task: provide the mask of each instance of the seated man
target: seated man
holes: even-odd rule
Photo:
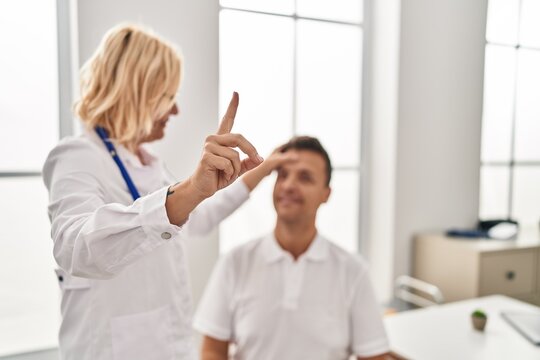
[[[195,317],[194,327],[203,334],[202,359],[228,359],[229,344],[234,342],[236,349],[233,359],[263,360],[346,359],[353,355],[361,359],[385,359],[389,348],[379,309],[371,286],[366,263],[359,256],[348,253],[319,234],[315,226],[318,207],[327,201],[330,195],[331,164],[327,153],[317,139],[309,137],[296,137],[281,147],[257,168],[244,175],[243,181],[251,190],[278,165],[278,171],[273,197],[277,220],[273,233],[239,246],[220,259],[208,284]],[[285,153],[294,160],[285,162],[280,159]]]

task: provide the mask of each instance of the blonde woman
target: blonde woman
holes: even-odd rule
[[[92,57],[82,68],[81,99],[76,105],[76,113],[87,129],[82,136],[63,139],[49,154],[43,169],[43,177],[50,196],[49,210],[54,244],[54,256],[59,266],[57,273],[62,290],[62,323],[59,336],[61,358],[81,360],[191,359],[195,356],[191,336],[191,299],[183,240],[192,234],[207,232],[248,198],[249,188],[241,181],[235,182],[239,175],[261,163],[261,158],[254,147],[240,134],[231,134],[239,96],[235,93],[217,133],[207,137],[201,159],[193,175],[179,183],[168,173],[159,159],[145,148],[144,144],[162,138],[169,117],[180,113],[174,98],[181,80],[181,59],[174,47],[150,31],[135,25],[121,25],[110,30]],[[242,162],[236,148],[249,156]]]

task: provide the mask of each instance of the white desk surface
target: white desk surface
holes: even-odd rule
[[[500,315],[500,311],[513,310],[536,312],[540,312],[540,308],[502,295],[494,295],[485,297],[455,302],[437,306],[404,312],[388,316],[384,320],[389,338],[392,351],[408,359],[421,360],[494,360],[499,359],[540,360],[540,346],[535,346],[508,324]],[[471,323],[470,314],[478,308],[484,310],[488,316],[488,320],[484,333],[474,330]]]

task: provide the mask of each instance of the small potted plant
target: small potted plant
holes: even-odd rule
[[[477,309],[471,314],[471,318],[472,322],[474,328],[479,331],[483,331],[486,325],[487,321],[487,316],[485,312],[479,309]]]

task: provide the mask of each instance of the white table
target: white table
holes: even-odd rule
[[[386,317],[384,321],[388,334],[392,351],[408,359],[421,360],[488,360],[505,359],[540,360],[540,346],[535,346],[508,324],[500,315],[500,311],[513,310],[535,312],[540,312],[540,308],[502,295],[494,295],[415,310],[407,311]],[[484,333],[474,330],[471,323],[470,314],[478,308],[484,310],[488,316],[488,320]]]

